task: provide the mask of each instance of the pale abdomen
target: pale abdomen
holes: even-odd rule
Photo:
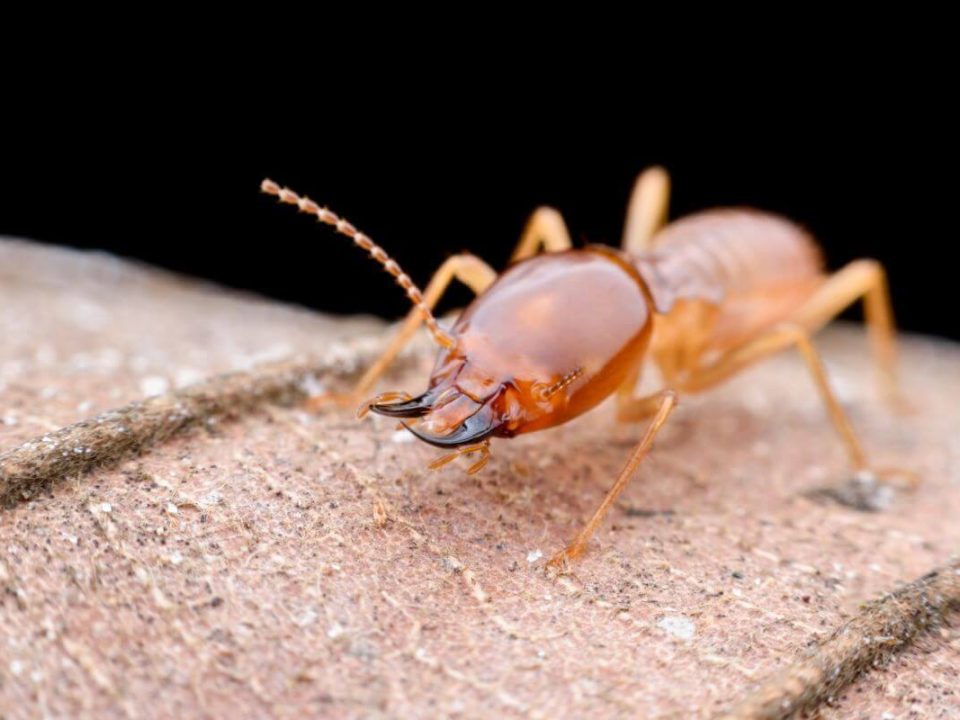
[[[650,290],[657,313],[663,316],[666,324],[684,325],[683,334],[698,333],[699,338],[686,338],[685,343],[704,350],[726,348],[754,336],[766,328],[789,317],[810,295],[823,280],[823,267],[820,252],[812,237],[801,227],[776,215],[745,209],[722,209],[695,214],[670,224],[654,237],[652,251],[633,258],[634,263]],[[674,332],[665,331],[665,335],[681,334],[678,326]]]

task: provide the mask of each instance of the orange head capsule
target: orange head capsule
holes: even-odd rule
[[[652,323],[651,303],[642,280],[632,266],[609,248],[592,247],[530,258],[511,267],[464,311],[450,332],[455,344],[440,350],[426,393],[400,403],[374,403],[369,409],[382,415],[405,418],[404,426],[421,439],[442,448],[478,444],[492,436],[507,437],[556,425],[587,411],[616,390],[636,366],[650,339]]]

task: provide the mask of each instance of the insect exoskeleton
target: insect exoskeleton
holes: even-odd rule
[[[643,355],[650,338],[653,317],[638,272],[613,250],[598,247],[533,257],[514,265],[466,309],[450,331],[457,344],[440,350],[426,393],[402,403],[372,403],[372,412],[406,419],[403,424],[421,440],[443,448],[479,443],[492,436],[508,437],[560,424],[594,407],[621,385]]]

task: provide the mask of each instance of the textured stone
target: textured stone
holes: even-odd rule
[[[258,406],[203,424],[108,468],[72,477],[0,513],[0,715],[96,717],[274,716],[383,717],[492,716],[710,717],[857,612],[861,604],[944,563],[960,548],[960,347],[923,338],[903,338],[903,383],[917,414],[892,414],[874,393],[862,329],[840,326],[817,338],[842,399],[876,463],[918,470],[925,480],[916,492],[898,491],[879,512],[856,511],[810,491],[848,479],[844,456],[799,358],[786,353],[704,397],[684,399],[653,452],[571,576],[549,580],[543,565],[593,511],[639,434],[637,427],[615,425],[609,404],[562,428],[494,444],[492,462],[476,477],[453,465],[434,473],[425,469],[437,450],[398,435],[386,417],[357,422],[351,413],[308,414],[295,407]],[[383,337],[384,327],[370,320],[336,320],[100,256],[0,241],[0,453],[64,426],[159,391],[261,363],[351,354]],[[829,717],[909,716],[957,717],[957,632],[948,627],[850,687],[824,713]],[[412,368],[383,382],[386,388],[422,389],[431,359],[421,351]],[[668,629],[684,618],[682,638]]]

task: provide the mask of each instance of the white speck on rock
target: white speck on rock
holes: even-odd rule
[[[694,622],[685,616],[665,616],[658,622],[658,626],[672,636],[685,640],[691,640],[695,634],[696,628]]]
[[[396,430],[391,437],[391,441],[399,444],[412,443],[415,438],[408,430]]]
[[[327,632],[327,636],[331,639],[335,639],[339,637],[344,634],[345,630],[340,624],[335,622],[330,627]]]
[[[112,512],[112,505],[108,502],[104,502],[99,506],[99,510],[104,513],[108,513]]]
[[[188,367],[182,368],[176,370],[174,382],[177,387],[183,387],[195,384],[203,379],[204,375],[199,371]]]
[[[150,397],[164,394],[168,390],[169,386],[168,380],[160,376],[149,376],[142,379],[140,385],[141,391],[146,397]]]
[[[166,512],[171,515],[177,515],[179,512],[177,505],[171,502],[166,504]]]
[[[175,551],[169,556],[169,560],[172,565],[178,565],[182,563],[183,559],[182,555],[179,551]]]
[[[326,392],[326,385],[318,379],[316,375],[309,373],[303,377],[299,385],[302,392],[309,397],[316,397],[322,395]]]
[[[199,499],[199,504],[204,507],[215,505],[220,503],[222,498],[221,493],[217,490],[213,490],[206,494]]]
[[[528,552],[526,559],[528,563],[534,563],[544,556],[543,555],[542,551],[538,549]]]
[[[14,660],[9,663],[9,667],[11,674],[15,676],[19,676],[22,672],[24,668],[23,663],[18,660]]]
[[[318,614],[312,609],[308,608],[296,618],[295,622],[300,627],[306,627],[314,623],[318,619]],[[334,630],[334,627],[339,627],[338,625],[330,628],[328,634]]]

